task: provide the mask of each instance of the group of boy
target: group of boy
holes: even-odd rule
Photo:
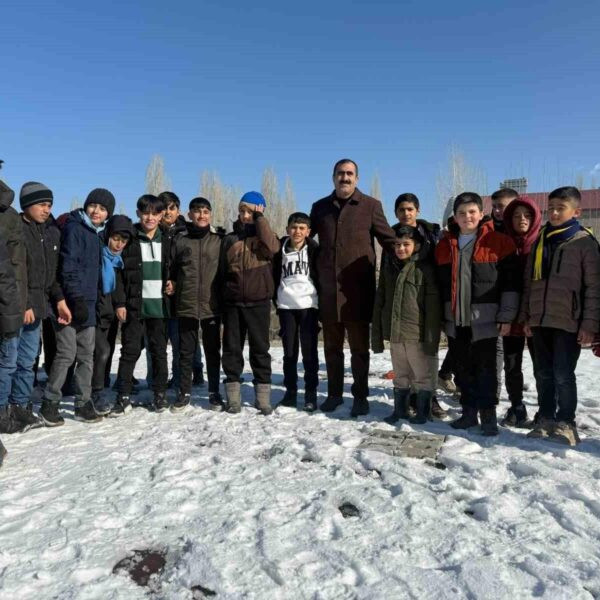
[[[596,239],[578,223],[581,197],[576,187],[559,188],[549,195],[548,222],[538,234],[541,217],[536,204],[508,189],[493,195],[494,217],[484,216],[481,196],[466,191],[455,198],[448,231],[420,219],[418,197],[403,193],[394,204],[399,223],[390,229],[378,202],[357,190],[358,166],[345,158],[334,166],[335,192],[314,205],[310,216],[298,212],[289,216],[286,238],[278,239],[265,216],[266,199],[257,191],[242,195],[232,233],[213,227],[211,201],[198,196],[189,203],[188,220],[179,218],[179,199],[171,192],[141,196],[137,203],[138,223],[114,213],[115,197],[105,188],[92,189],[83,206],[61,219],[61,229],[51,214],[53,194],[45,185],[29,181],[20,190],[21,216],[10,205],[14,195],[3,183],[0,189],[0,432],[11,433],[37,425],[56,426],[65,423],[59,409],[68,369],[74,367],[75,418],[89,423],[130,411],[134,369],[144,345],[148,354],[154,410],[180,412],[189,407],[193,382],[198,381],[199,331],[206,360],[209,409],[240,413],[244,342],[247,335],[257,410],[264,415],[271,414],[270,314],[272,301],[277,307],[284,353],[284,396],[279,405],[297,407],[299,350],[304,364],[304,410],[317,410],[319,320],[323,323],[329,394],[320,408],[328,413],[340,406],[344,332],[349,333],[354,379],[352,416],[368,413],[368,335],[372,304],[361,295],[374,279],[374,235],[385,250],[373,310],[372,349],[380,353],[388,339],[394,371],[394,409],[387,422],[408,418],[419,424],[445,413],[434,397],[438,381],[438,348],[442,326],[448,338],[450,363],[461,397],[462,415],[450,425],[458,430],[480,425],[484,435],[497,435],[498,363],[503,359],[511,407],[502,424],[531,427],[523,401],[522,355],[526,339],[532,355],[540,409],[530,436],[577,443],[575,369],[581,346],[592,342],[600,324],[600,253]],[[50,318],[56,346],[38,417],[32,411],[33,367],[40,348],[41,321]],[[114,347],[114,325],[121,326],[121,352],[116,383],[117,397],[112,407],[103,391]],[[169,338],[178,359],[175,402],[169,403],[167,348]],[[338,232],[345,222],[354,230],[357,242],[342,260],[343,244]],[[357,290],[358,318],[351,311],[350,288]],[[225,402],[219,391],[221,366],[224,373]],[[355,277],[358,264],[366,276]],[[499,338],[504,354],[498,358]],[[317,233],[321,247],[311,236]]]

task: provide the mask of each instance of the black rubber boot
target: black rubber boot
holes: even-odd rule
[[[370,410],[368,399],[364,398],[354,398],[353,404],[351,410],[351,417],[355,417],[367,415]]]
[[[384,418],[384,421],[389,424],[394,424],[401,419],[409,419],[410,392],[409,388],[393,388],[394,398],[394,410],[389,416]]]
[[[482,409],[479,411],[481,423],[482,434],[485,436],[494,436],[498,435],[498,429],[496,411],[495,405],[494,407],[486,409]]]
[[[417,392],[416,407],[416,412],[415,416],[410,418],[409,421],[414,424],[425,424],[431,417],[432,391],[420,390]]]
[[[465,406],[461,417],[451,422],[450,426],[455,429],[467,429],[471,427],[475,426],[479,424],[477,412],[476,408]]]

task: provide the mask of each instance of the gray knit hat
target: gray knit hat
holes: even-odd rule
[[[53,192],[43,184],[38,182],[27,182],[22,187],[20,193],[20,205],[22,210],[28,207],[39,203],[46,202],[53,203]]]

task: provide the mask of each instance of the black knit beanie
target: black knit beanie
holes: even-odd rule
[[[20,205],[22,210],[28,207],[39,203],[46,202],[53,203],[53,192],[43,184],[38,182],[27,182],[22,187],[20,193]]]
[[[105,230],[106,234],[106,240],[116,233],[125,234],[129,237],[131,237],[134,231],[131,219],[125,215],[117,214],[110,218],[106,224]]]
[[[84,204],[84,210],[86,210],[89,204],[98,204],[106,208],[109,218],[113,215],[115,207],[115,199],[113,195],[109,190],[102,188],[96,188],[89,193]]]

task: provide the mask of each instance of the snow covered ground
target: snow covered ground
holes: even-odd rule
[[[345,407],[332,415],[281,409],[266,419],[253,410],[251,383],[244,384],[246,407],[240,416],[206,411],[206,387],[194,389],[194,406],[183,414],[155,414],[138,407],[127,416],[88,426],[68,418],[64,427],[2,437],[9,453],[0,474],[0,599],[204,598],[198,586],[216,592],[216,598],[306,599],[401,598],[543,598],[600,599],[600,415],[597,376],[600,361],[584,350],[578,367],[580,398],[578,421],[583,442],[575,449],[526,439],[523,431],[502,429],[499,438],[484,438],[474,432],[458,433],[439,421],[413,430],[449,435],[439,457],[446,470],[416,460],[356,449],[363,436],[375,428],[392,428],[380,421],[391,405],[391,383],[378,377],[389,368],[387,354],[372,357],[371,415],[351,421],[349,385]],[[153,549],[166,553],[166,566],[149,587],[138,587],[126,574],[113,574],[114,565],[137,549]],[[282,356],[280,348],[273,348],[274,400],[281,398]],[[356,505],[361,515],[345,519],[338,507],[344,503]],[[141,360],[136,373],[143,378],[145,369]],[[527,393],[527,402],[535,403],[534,391]],[[452,417],[458,407],[448,398]],[[526,377],[533,389],[530,364]]]

